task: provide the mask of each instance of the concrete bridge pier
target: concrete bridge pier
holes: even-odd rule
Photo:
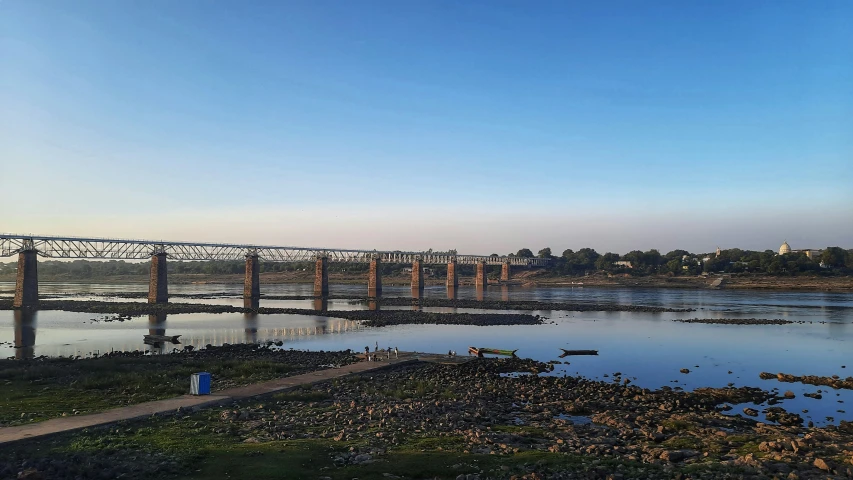
[[[244,287],[244,291],[243,295],[244,301],[244,308],[251,308],[258,309],[260,294],[259,271],[259,258],[257,254],[250,254],[246,256]]]
[[[159,252],[154,254],[151,258],[148,304],[164,304],[168,303],[168,290],[167,267],[167,254],[164,252]]]
[[[422,291],[424,288],[423,270],[422,261],[421,257],[417,257],[413,262],[412,267],[412,279],[411,286],[414,295],[415,290]]]
[[[26,250],[20,252],[17,265],[16,284],[13,304],[13,308],[36,308],[38,305],[38,294],[37,253],[34,248]]]
[[[511,278],[511,266],[509,262],[504,262],[502,266],[501,276],[500,279],[505,282],[510,280]]]
[[[458,285],[457,263],[456,259],[452,259],[447,265],[447,276],[446,285],[448,289],[455,289]]]
[[[314,292],[315,296],[325,296],[329,294],[328,275],[328,257],[322,255],[317,257],[315,264],[315,271]]]
[[[381,266],[379,257],[374,257],[371,261],[369,266],[368,289],[368,297],[376,297],[381,296],[382,291],[381,272]]]
[[[486,267],[486,263],[483,261],[478,261],[475,266],[475,286],[478,288],[484,288],[487,286]]]

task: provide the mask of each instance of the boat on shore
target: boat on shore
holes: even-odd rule
[[[485,348],[469,347],[469,354],[478,356],[479,357],[483,357],[484,354],[488,354],[508,356],[515,357],[515,353],[518,349],[512,350]]]

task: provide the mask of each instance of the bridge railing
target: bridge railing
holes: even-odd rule
[[[256,255],[262,260],[272,262],[307,262],[323,256],[331,262],[366,263],[375,258],[387,263],[411,263],[418,259],[424,264],[445,264],[455,260],[459,264],[475,264],[481,262],[491,265],[500,265],[506,263],[516,266],[545,266],[548,259],[504,256],[456,255],[448,253],[355,250],[351,249],[317,248],[209,243],[177,242],[141,240],[39,236],[8,234],[0,234],[0,256],[7,257],[23,251],[34,250],[42,257],[64,259],[90,259],[145,260],[158,253],[165,253],[169,259],[188,261],[241,260],[250,255]]]

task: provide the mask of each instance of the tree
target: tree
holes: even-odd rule
[[[601,256],[596,259],[594,265],[597,270],[604,271],[612,271],[616,261],[619,261],[620,257],[618,254],[609,252]]]
[[[537,256],[540,258],[544,258],[548,259],[552,257],[552,252],[550,247],[545,247],[539,251]]]
[[[821,253],[820,260],[825,266],[832,267],[844,267],[847,262],[847,252],[843,249],[839,247],[828,247]]]
[[[682,271],[682,262],[680,257],[678,258],[674,258],[666,263],[666,269],[671,272],[675,275],[679,275]]]
[[[676,250],[671,251],[664,256],[667,261],[675,259],[681,260],[685,256],[692,256],[687,250],[676,249]]]
[[[531,250],[526,248],[521,248],[516,255],[517,257],[528,258],[534,258],[534,254]]]

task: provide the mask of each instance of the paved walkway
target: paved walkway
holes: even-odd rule
[[[117,408],[94,414],[55,418],[41,422],[26,425],[0,428],[0,444],[49,435],[127,420],[142,418],[183,408],[197,409],[220,405],[236,400],[278,392],[346,376],[378,370],[391,366],[420,361],[441,362],[449,358],[445,355],[400,352],[399,358],[385,359],[371,362],[363,361],[337,368],[332,368],[278,379],[256,384],[219,391],[207,396],[184,395],[180,397],[149,402]],[[457,363],[467,357],[456,357]]]

